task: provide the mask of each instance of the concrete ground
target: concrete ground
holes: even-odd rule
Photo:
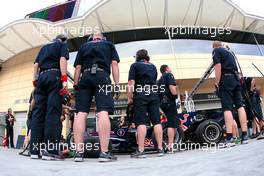
[[[96,159],[87,159],[82,163],[77,163],[73,162],[73,159],[67,159],[64,161],[52,161],[32,160],[28,157],[20,156],[18,154],[19,150],[0,148],[0,176],[50,176],[54,175],[61,176],[107,176],[111,175],[118,176],[142,175],[147,176],[163,175],[186,176],[223,176],[227,175],[236,176],[264,176],[264,140],[250,140],[250,143],[246,145],[241,145],[228,149],[208,150],[184,151],[171,154],[161,158],[156,157],[155,154],[149,154],[146,159],[132,159],[127,155],[120,155],[117,162],[107,163],[98,163]]]

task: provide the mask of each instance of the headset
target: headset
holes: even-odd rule
[[[68,38],[66,34],[59,34],[59,36],[58,34],[54,40],[55,41],[59,41],[63,43],[67,43]]]
[[[95,34],[90,34],[92,35],[88,35],[87,42],[89,42],[94,41],[93,36]],[[101,40],[107,40],[107,39],[101,32],[102,37],[103,36]]]

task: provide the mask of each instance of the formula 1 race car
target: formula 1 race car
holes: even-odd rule
[[[109,148],[112,152],[117,153],[130,153],[136,150],[137,148],[137,134],[136,129],[126,125],[121,125],[120,117],[116,117],[111,119],[112,126],[112,130],[110,136],[110,141]],[[97,132],[93,131],[87,132],[89,131],[88,129],[85,133],[84,138],[85,147],[84,156],[88,158],[97,158],[99,155],[100,150],[98,150],[99,142],[99,137]],[[152,126],[147,126],[147,134],[145,140],[145,150],[148,151],[155,151],[157,146]],[[183,131],[179,128],[177,129],[176,130],[175,143],[181,143],[184,137]],[[67,137],[67,143],[69,147],[70,145],[70,149],[72,148],[74,141],[73,134],[71,131]],[[163,123],[164,135],[165,135],[163,145],[165,151],[166,149],[166,126],[164,121]]]
[[[222,123],[219,119],[222,119],[221,115],[217,117],[215,111],[211,116],[207,114],[202,114],[198,115],[194,112],[190,113],[177,114],[177,117],[180,121],[180,127],[176,128],[176,133],[174,141],[174,146],[179,147],[178,145],[180,145],[185,142],[197,142],[202,144],[206,143],[211,144],[220,142],[223,136]],[[137,146],[137,134],[136,129],[131,127],[130,125],[123,122],[127,120],[120,117],[112,117],[111,119],[112,129],[110,137],[110,141],[109,148],[112,152],[117,153],[130,153],[136,150]],[[100,152],[99,147],[99,137],[97,132],[95,132],[95,126],[92,130],[87,130],[84,136],[85,149],[84,156],[88,158],[97,158]],[[145,151],[155,151],[157,146],[152,126],[147,126],[147,134],[145,140]],[[167,150],[167,129],[166,125],[167,119],[165,115],[161,113],[161,121],[163,128],[163,146],[165,153]],[[67,137],[67,142],[69,146],[72,146],[74,141],[73,137],[73,133],[69,133]],[[96,124],[96,122],[93,123]]]

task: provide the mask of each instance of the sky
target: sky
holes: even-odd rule
[[[163,55],[169,54],[173,55],[173,52],[171,48],[171,44],[170,41],[166,40],[151,40],[147,41],[144,41],[132,42],[120,44],[115,45],[119,55],[122,59],[127,58],[132,59],[135,54],[136,51],[143,48],[148,50],[150,55]],[[207,54],[212,52],[212,48],[211,45],[212,41],[202,40],[191,40],[187,39],[189,40],[172,40],[172,44],[174,48],[175,53],[178,54],[189,54],[196,53]],[[230,43],[232,44],[229,44],[230,47],[236,54],[241,55],[254,55],[261,56],[261,54],[257,46],[256,45],[242,44]],[[70,63],[73,64],[76,56],[77,52],[74,52],[70,54]],[[264,51],[264,47],[263,45],[259,46],[261,47],[262,51]]]
[[[0,22],[0,28],[16,20],[22,19],[28,14],[41,9],[58,3],[65,2],[65,0],[3,0],[2,2],[1,0],[0,13],[0,17],[1,15]]]
[[[264,9],[263,11],[264,4],[264,0],[231,0],[235,3],[242,9],[247,13],[255,15],[262,16],[264,17]]]

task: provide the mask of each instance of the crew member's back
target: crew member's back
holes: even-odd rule
[[[68,55],[68,51],[67,44],[59,42],[60,41],[54,41],[56,42],[49,43],[42,47],[36,60],[39,64],[40,69],[40,73],[41,71],[53,68],[60,68],[59,62],[62,55],[66,57],[70,57]]]
[[[98,64],[98,68],[100,68],[104,70],[110,75],[111,71],[110,70],[110,66],[112,62],[113,57],[114,58],[119,62],[119,57],[113,43],[109,41],[105,40],[100,40],[100,42],[98,41],[94,41],[88,42],[82,45],[78,52],[74,66],[81,65],[82,65],[82,73],[85,69],[93,67],[92,66],[92,64]]]
[[[222,73],[227,73],[235,71],[233,70],[237,71],[238,69],[236,63],[235,56],[233,52],[227,49],[221,47],[219,48],[215,48],[213,51],[213,58],[215,58],[214,60],[214,64],[220,62],[222,66]]]

